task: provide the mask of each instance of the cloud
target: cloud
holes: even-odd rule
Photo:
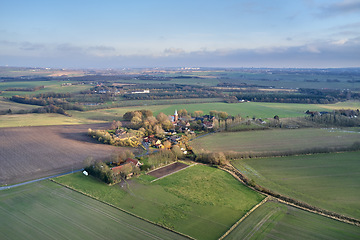
[[[104,46],[100,45],[102,46],[92,46],[88,48],[88,50],[93,51],[97,51],[110,52],[114,52],[116,49],[114,47]]]
[[[321,13],[320,15],[324,17],[329,17],[337,15],[341,15],[346,14],[360,12],[360,1],[358,0],[343,0],[343,1],[325,6],[321,8]]]
[[[180,54],[185,53],[184,49],[180,48],[165,48],[167,49],[163,49],[165,50],[163,51],[165,55],[176,55]]]
[[[29,51],[35,51],[42,50],[46,48],[44,44],[32,43],[28,42],[24,42],[22,43],[21,43],[19,48],[22,50]]]

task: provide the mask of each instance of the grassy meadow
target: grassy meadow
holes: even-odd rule
[[[0,111],[6,111],[10,109],[11,109],[12,113],[17,112],[21,110],[30,110],[35,108],[39,108],[40,106],[25,104],[18,103],[5,99],[1,97],[0,98]]]
[[[30,240],[47,239],[185,239],[184,237],[160,227],[142,220],[95,200],[61,186],[47,180],[18,187],[11,189],[0,191],[0,239],[26,239]]]
[[[32,126],[36,126],[59,125],[67,125],[82,124],[99,123],[104,121],[99,121],[83,119],[79,119],[71,117],[68,117],[64,115],[52,113],[48,113],[44,114],[16,114],[4,115],[0,115],[0,127],[15,127]]]
[[[336,129],[302,128],[304,129],[279,129],[239,132],[224,132],[212,134],[192,141],[192,145],[195,151],[221,151],[225,152],[229,151],[240,152],[261,152],[296,151],[315,148],[314,147],[322,148],[331,147],[343,147],[350,146],[355,142],[360,140],[360,131],[349,131],[338,129]]]
[[[137,179],[133,179],[127,184],[118,184],[111,187],[105,184],[99,182],[91,177],[87,177],[79,173],[56,178],[56,181],[63,183],[88,194],[152,221],[161,224],[198,239],[217,239],[224,233],[239,219],[249,210],[265,197],[246,187],[236,180],[229,174],[218,169],[200,165],[196,165],[152,183],[149,183],[154,177],[144,175]]]
[[[358,239],[360,234],[360,229],[359,227],[344,223],[305,211],[286,205],[276,202],[269,201],[262,205],[253,212],[225,238],[225,240],[238,239],[287,239],[291,240],[300,239],[316,240],[323,239]]]
[[[249,178],[254,180],[257,184],[282,194],[321,208],[359,219],[360,219],[360,152],[352,152],[319,154],[269,158],[245,159],[233,161],[233,165]]]

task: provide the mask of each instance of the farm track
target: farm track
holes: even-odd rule
[[[90,124],[88,125],[47,126],[34,127],[0,128],[0,144],[1,148],[0,157],[0,185],[7,185],[27,181],[78,169],[82,168],[84,160],[88,157],[92,157],[96,159],[107,157],[117,151],[121,151],[121,148],[99,143],[86,135],[88,128],[94,128],[96,129],[108,127],[108,124]]]

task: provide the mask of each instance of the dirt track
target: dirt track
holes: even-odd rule
[[[88,128],[97,129],[108,127],[108,124],[91,124],[89,125],[53,126],[31,127],[5,128],[0,128],[0,185],[11,184],[43,177],[60,173],[83,167],[83,162],[89,155],[97,159],[106,157],[117,151],[121,151],[121,148],[99,143],[88,137],[86,133]]]

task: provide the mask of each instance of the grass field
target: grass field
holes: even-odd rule
[[[7,239],[81,239],[185,239],[184,237],[132,216],[114,208],[56,184],[49,181],[44,181],[6,190],[0,191],[0,239],[6,240]]]
[[[68,125],[81,124],[100,123],[105,121],[90,120],[88,119],[80,119],[72,117],[68,117],[64,115],[52,113],[47,113],[45,114],[18,114],[4,115],[0,115],[0,128],[5,127],[15,127],[32,126],[36,126],[59,125]]]
[[[279,129],[242,132],[225,132],[212,134],[195,140],[191,143],[196,151],[206,150],[217,151],[253,152],[296,151],[318,147],[322,148],[329,147],[343,147],[350,146],[355,142],[360,140],[360,133],[353,131],[346,131],[339,129],[329,129],[307,128],[302,129],[291,129],[285,130]]]
[[[360,229],[359,227],[344,223],[311,213],[289,206],[275,202],[266,202],[252,213],[225,238],[226,240],[235,239],[242,239],[246,240],[255,239],[287,239],[291,240],[300,239],[316,240],[323,239],[329,240],[330,239],[359,239],[360,233]]]
[[[286,157],[268,158],[251,159],[237,160],[233,162],[234,166],[247,176],[258,184],[274,191],[318,207],[360,219],[360,152],[347,152],[343,153],[336,153],[322,154],[306,155]]]
[[[198,165],[186,169],[159,180],[153,183],[149,183],[154,177],[146,175],[142,176],[138,179],[132,179],[128,184],[116,185],[110,187],[90,177],[86,177],[79,173],[56,178],[56,181],[69,185],[84,192],[150,220],[169,227],[198,239],[217,239],[250,209],[265,197],[251,190],[240,183],[227,173],[217,169],[202,165]]]
[[[175,110],[185,109],[189,112],[200,110],[204,112],[204,114],[208,114],[210,110],[224,111],[234,116],[239,114],[243,117],[249,116],[250,117],[256,116],[258,118],[273,118],[276,114],[281,118],[305,116],[304,115],[305,110],[318,111],[330,111],[334,109],[345,108],[357,109],[360,108],[360,102],[354,102],[352,101],[335,104],[321,105],[297,104],[279,103],[267,103],[255,102],[237,103],[231,104],[218,102],[208,103],[203,103],[177,104],[175,100],[172,104],[156,105],[153,104],[159,104],[159,102],[149,101],[141,101],[141,106],[136,106],[97,110],[85,112],[80,112],[70,111],[75,117],[82,118],[107,120],[112,118],[121,117],[125,112],[134,110],[147,109],[153,111],[156,116],[160,111],[168,115],[173,114]],[[158,100],[161,104],[165,102],[172,103],[168,101]]]

